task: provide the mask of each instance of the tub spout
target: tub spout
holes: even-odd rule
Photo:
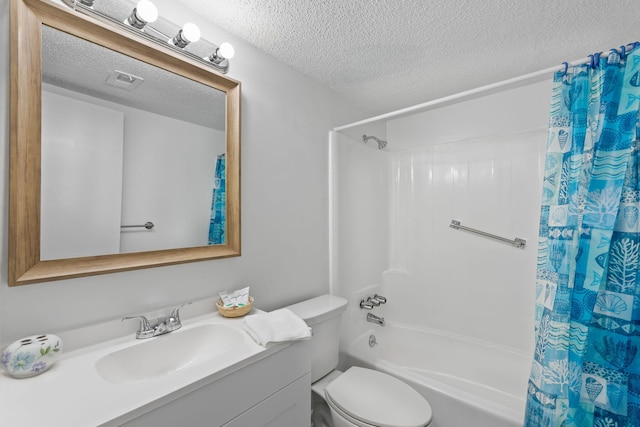
[[[385,322],[384,318],[383,317],[379,317],[375,315],[372,313],[368,313],[366,318],[368,322],[375,323],[381,326],[384,326]]]

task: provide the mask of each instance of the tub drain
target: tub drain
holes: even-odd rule
[[[371,334],[369,338],[369,345],[372,349],[376,344],[377,346],[377,343],[375,335]]]

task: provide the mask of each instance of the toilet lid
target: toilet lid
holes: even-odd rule
[[[362,422],[381,427],[424,427],[430,423],[432,416],[431,408],[426,400],[415,390],[403,382],[387,374],[369,369],[357,367],[352,367],[326,387],[326,393],[329,400],[345,413]]]

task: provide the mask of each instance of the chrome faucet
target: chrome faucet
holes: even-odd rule
[[[365,301],[364,299],[362,300],[361,300],[359,305],[361,309],[365,309],[369,310],[373,309],[374,305],[370,300]]]
[[[168,316],[161,316],[155,319],[149,320],[143,315],[134,316],[130,316],[122,318],[122,321],[132,319],[137,319],[140,321],[138,329],[136,332],[136,339],[145,339],[171,332],[181,328],[181,321],[179,315],[179,309],[192,303],[190,302],[178,306],[173,309]]]
[[[376,293],[372,299],[376,301],[380,304],[386,304],[387,300],[387,298],[379,295],[377,294]]]
[[[384,326],[385,322],[384,317],[379,317],[375,315],[372,313],[367,313],[367,317],[366,319],[368,322],[375,323],[381,326]]]
[[[368,297],[366,301],[364,299],[360,301],[360,308],[370,310],[381,305],[382,304],[386,304],[387,300],[387,298],[376,294],[372,297]]]

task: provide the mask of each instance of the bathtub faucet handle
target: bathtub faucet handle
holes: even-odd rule
[[[362,300],[361,300],[359,305],[361,309],[372,310],[373,308],[373,303],[368,300],[369,301],[365,301],[364,299]]]
[[[377,294],[375,294],[373,298],[373,300],[375,300],[379,302],[379,304],[386,304],[387,302],[387,298],[379,295]]]
[[[380,305],[380,301],[377,300],[377,299],[370,297],[368,297],[367,302],[371,303],[372,305],[376,307]]]

